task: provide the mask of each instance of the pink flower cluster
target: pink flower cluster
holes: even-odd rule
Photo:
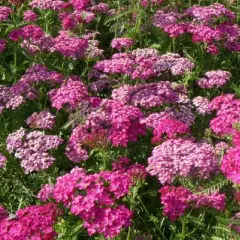
[[[234,129],[234,125],[240,122],[240,100],[238,99],[234,99],[234,95],[230,94],[226,94],[226,95],[219,96],[213,99],[209,106],[213,110],[217,110],[217,116],[211,120],[210,125],[211,130],[215,133],[223,136],[225,135],[229,135],[233,134],[236,130]]]
[[[88,41],[85,39],[73,36],[70,36],[68,32],[66,31],[60,31],[58,36],[53,40],[54,44],[54,48],[56,52],[58,52],[64,56],[67,57],[75,59],[79,59],[84,57],[85,56],[85,52],[88,47]]]
[[[133,39],[129,38],[114,38],[111,43],[111,47],[117,49],[119,51],[123,48],[131,48],[129,47],[133,46],[134,42]]]
[[[156,77],[167,71],[171,72],[174,75],[182,75],[187,72],[191,71],[194,65],[191,61],[186,58],[180,57],[180,55],[170,53],[162,55],[162,56],[158,54],[158,50],[147,48],[145,49],[137,49],[129,53],[122,53],[114,54],[111,59],[107,60],[103,60],[96,63],[94,67],[94,71],[102,73],[113,74],[122,74],[127,75],[134,79],[138,78],[143,80],[147,80],[153,77]],[[95,74],[95,77],[97,77],[97,73],[93,73]]]
[[[212,111],[209,108],[210,101],[206,98],[199,96],[195,97],[192,101],[193,105],[195,106],[196,110],[199,115],[203,115],[203,116],[210,113]]]
[[[9,7],[4,6],[0,6],[0,22],[7,20],[9,16],[12,12],[11,8]]]
[[[144,8],[145,7],[149,6],[149,2],[151,5],[159,5],[165,0],[141,0],[141,4]]]
[[[68,80],[59,87],[61,88],[54,89],[49,92],[49,96],[53,107],[59,110],[63,108],[64,106],[68,106],[70,109],[74,109],[78,107],[78,105],[89,97],[88,94],[87,88],[82,81],[78,76],[70,76]]]
[[[0,154],[0,168],[4,168],[6,165],[7,159],[1,152]],[[0,217],[0,219],[1,219],[1,218]]]
[[[224,85],[229,81],[231,77],[231,73],[226,71],[218,70],[214,71],[210,71],[206,73],[205,72],[205,76],[197,81],[197,83],[201,88],[208,89],[215,87],[220,87]]]
[[[44,33],[41,27],[34,25],[27,25],[17,29],[15,29],[9,33],[9,39],[16,42],[17,41],[20,39],[28,40],[29,41],[34,40],[38,40],[44,36]]]
[[[57,235],[54,229],[54,223],[56,222],[57,218],[60,214],[60,212],[57,207],[54,203],[49,203],[42,206],[29,206],[23,209],[18,210],[14,219],[9,219],[6,217],[0,221],[0,236],[1,240],[5,240],[16,239],[20,240],[31,239],[38,239],[45,240],[54,239]]]
[[[222,17],[223,16],[229,18],[229,20],[234,20],[236,17],[234,13],[228,9],[223,5],[218,3],[215,3],[209,6],[195,6],[191,7],[186,10],[186,14],[195,18],[197,21],[209,24],[210,23],[211,23],[218,18]]]
[[[148,165],[147,170],[151,176],[157,176],[159,180],[162,184],[169,183],[173,182],[176,177],[196,177],[205,179],[210,177],[214,173],[218,170],[218,160],[213,147],[209,144],[204,142],[195,142],[190,139],[186,139],[181,138],[177,139],[170,139],[157,146],[153,149],[152,156],[148,158]]]
[[[4,109],[15,109],[19,107],[19,106],[25,102],[25,99],[21,96],[19,94],[15,94],[11,92],[11,87],[7,87],[7,86],[0,85],[0,114],[2,113]]]
[[[147,109],[161,106],[167,103],[172,103],[177,102],[178,98],[178,95],[174,90],[170,82],[166,81],[162,81],[155,83],[141,84],[137,84],[132,86],[130,85],[124,85],[119,88],[112,91],[112,98],[115,100],[121,101],[125,104],[129,104],[138,107],[146,108]]]
[[[29,133],[23,128],[20,129],[13,133],[8,136],[6,141],[7,143],[7,149],[10,153],[14,153],[16,158],[21,159],[21,165],[24,169],[27,174],[34,171],[40,171],[49,168],[53,163],[56,159],[51,155],[50,155],[48,151],[53,149],[57,149],[58,146],[64,142],[60,137],[53,135],[46,135],[42,132],[38,131],[34,131]]]
[[[145,125],[140,123],[140,119],[142,118],[142,112],[138,108],[131,106],[125,105],[118,101],[110,100],[103,100],[101,104],[88,115],[85,124],[79,126],[74,129],[68,143],[66,150],[66,154],[71,161],[78,162],[82,160],[86,160],[88,157],[87,151],[82,147],[90,142],[94,142],[94,138],[101,136],[99,140],[101,144],[105,145],[110,142],[115,146],[119,146],[126,147],[128,143],[133,141],[137,141],[138,136],[144,135],[146,131]]]
[[[24,21],[29,22],[34,21],[32,22],[36,21],[37,17],[37,15],[34,11],[30,10],[28,10],[24,12]]]
[[[31,128],[36,129],[34,128],[47,129],[52,129],[55,123],[55,116],[48,111],[46,110],[40,112],[39,113],[35,112],[26,120],[27,125],[31,126],[29,127]]]
[[[50,9],[59,11],[60,10],[64,8],[65,6],[65,2],[60,0],[32,0],[29,4],[30,7],[33,8],[38,8],[43,10]]]
[[[209,207],[214,208],[218,210],[223,210],[225,209],[226,199],[226,194],[214,193],[210,195],[200,194],[198,195],[193,193],[187,189],[181,186],[177,187],[173,186],[163,186],[159,191],[161,195],[161,203],[163,204],[164,208],[163,213],[164,211],[164,215],[168,216],[171,221],[175,221],[184,214],[187,209],[191,207],[194,208],[198,208],[206,206]]]
[[[35,99],[36,97],[36,90],[31,86],[35,83],[44,82],[49,82],[53,84],[55,84],[62,83],[64,78],[61,74],[56,72],[57,71],[51,71],[46,67],[42,65],[38,64],[35,64],[26,71],[26,72],[17,83],[12,85],[11,90],[11,92],[17,95],[23,95],[27,98],[31,99]]]
[[[45,184],[41,189],[37,195],[37,198],[41,200],[43,202],[44,202],[50,199],[51,198],[53,198],[53,194],[54,186],[50,184]]]
[[[118,203],[121,198],[127,195],[134,184],[134,179],[136,172],[132,171],[132,167],[128,167],[123,170],[107,171],[103,171],[99,173],[91,174],[87,174],[84,169],[78,168],[74,168],[70,173],[58,178],[54,187],[53,196],[56,201],[63,203],[66,207],[70,208],[71,213],[82,218],[84,222],[84,226],[87,230],[90,236],[96,233],[102,234],[107,238],[112,238],[118,235],[123,227],[127,227],[131,225],[131,219],[133,214],[125,205]],[[138,174],[141,171],[137,170]]]
[[[239,36],[239,26],[232,23],[236,18],[234,13],[223,5],[218,3],[215,3],[209,6],[194,6],[187,9],[182,13],[176,12],[169,12],[162,10],[157,11],[153,18],[153,25],[162,29],[169,34],[170,37],[175,38],[180,36],[186,33],[190,33],[192,36],[192,43],[206,43],[206,51],[214,55],[219,54],[219,46],[223,41],[224,47],[232,51],[240,51]],[[190,16],[193,19],[189,19]]]
[[[7,41],[3,39],[0,39],[0,53],[4,52],[6,48],[7,44]]]
[[[152,143],[158,143],[164,140],[164,134],[169,139],[175,138],[180,135],[186,134],[190,132],[189,126],[185,124],[178,120],[173,119],[169,118],[170,119],[164,119],[159,121],[157,126],[154,128],[153,133]]]

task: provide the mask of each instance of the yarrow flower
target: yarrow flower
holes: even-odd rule
[[[29,133],[23,128],[21,128],[15,132],[11,134],[7,138],[7,150],[11,153],[15,153],[15,157],[21,160],[21,165],[24,169],[27,174],[34,171],[40,171],[48,168],[52,165],[55,160],[55,158],[49,154],[48,150],[56,149],[59,145],[63,143],[63,141],[60,137],[52,135],[46,135],[42,132],[38,131],[34,131]]]
[[[0,53],[4,52],[6,48],[7,44],[7,41],[3,39],[0,39]]]
[[[0,114],[2,113],[4,109],[16,109],[25,102],[25,99],[21,96],[19,94],[15,94],[11,92],[11,88],[6,86],[0,85]]]
[[[240,165],[239,161],[240,155],[240,148],[238,145],[237,147],[231,148],[227,151],[223,157],[221,164],[221,169],[227,179],[231,180],[234,183],[239,184],[240,182]]]
[[[124,85],[121,87],[112,91],[112,98],[115,100],[119,100],[125,104],[129,104],[134,106],[146,108],[147,109],[160,106],[167,103],[173,103],[177,101],[178,99],[178,95],[174,90],[172,87],[170,82],[166,81],[165,82],[161,82],[144,84],[138,84],[133,86],[129,85]]]
[[[171,183],[177,177],[191,177],[208,178],[214,173],[218,170],[218,160],[216,155],[212,146],[206,143],[202,142],[197,143],[192,140],[188,139],[183,139],[169,139],[153,149],[152,156],[148,158],[148,165],[147,170],[150,175],[158,177],[159,181],[163,184],[167,183]]]
[[[165,0],[141,0],[141,4],[143,7],[147,7],[149,4],[149,3],[153,5],[158,5],[159,3],[159,5]]]
[[[38,8],[44,10],[50,9],[59,11],[60,10],[64,8],[65,6],[65,2],[60,0],[32,0],[29,4],[30,7],[33,8]]]
[[[205,72],[205,77],[198,80],[197,82],[200,87],[203,88],[209,89],[215,87],[220,87],[224,85],[229,81],[231,77],[231,73],[226,71],[218,70],[214,71],[210,71],[206,73]]]
[[[73,36],[70,36],[68,32],[66,31],[60,31],[58,36],[53,40],[54,44],[54,48],[56,52],[58,52],[64,56],[67,57],[75,59],[79,59],[84,57],[85,56],[85,52],[88,46],[88,41],[85,39]]]
[[[7,20],[9,16],[12,12],[11,8],[9,7],[4,6],[0,6],[0,22]]]
[[[75,109],[81,102],[87,99],[88,99],[88,92],[86,87],[78,76],[70,76],[66,83],[59,87],[61,88],[51,90],[48,94],[50,98],[53,107],[59,110],[63,108],[66,104],[70,109]]]
[[[195,97],[192,101],[192,102],[196,109],[198,114],[203,116],[210,113],[211,111],[209,107],[210,101],[206,98],[199,96],[197,97]]]
[[[7,158],[1,153],[0,154],[0,168],[4,168],[6,165]]]
[[[55,123],[55,116],[48,111],[46,110],[40,112],[39,113],[35,112],[26,120],[27,125],[31,126],[29,127],[31,128],[36,129],[34,128],[47,129],[52,129]]]
[[[221,136],[234,134],[236,130],[234,127],[234,125],[239,123],[240,121],[240,101],[239,99],[235,99],[235,96],[231,94],[227,94],[225,95],[219,96],[213,99],[209,106],[211,110],[217,110],[217,116],[211,120],[210,125],[211,130],[215,133],[221,135]]]
[[[34,11],[30,10],[28,10],[24,12],[24,21],[28,22],[32,21],[36,21],[37,17],[37,15]]]
[[[19,95],[23,95],[25,98],[34,99],[36,98],[36,90],[31,86],[35,83],[44,82],[49,82],[54,85],[59,84],[57,83],[62,83],[64,79],[62,75],[61,74],[54,71],[49,70],[47,67],[40,64],[35,64],[29,68],[17,83],[12,85],[10,89],[13,94]]]
[[[111,47],[117,49],[119,51],[123,48],[131,48],[129,47],[133,46],[134,42],[133,39],[129,38],[114,38],[111,43]]]
[[[43,202],[47,201],[48,200],[53,197],[53,194],[54,186],[50,184],[45,184],[41,189],[37,195],[37,198],[41,200]]]
[[[166,119],[160,120],[157,126],[157,127],[154,128],[153,133],[154,137],[153,135],[152,142],[154,143],[158,143],[164,140],[163,137],[166,133],[168,139],[175,138],[179,135],[182,135],[190,132],[190,131],[189,127],[185,124],[178,120],[173,119],[169,118],[171,119]]]
[[[56,204],[52,203],[49,203],[42,206],[29,206],[23,209],[18,210],[16,213],[16,218],[12,219],[4,218],[0,223],[0,237],[2,240],[17,239],[38,239],[45,240],[54,239],[57,235],[54,229],[54,223],[56,222],[57,218],[60,214]]]
[[[140,123],[140,119],[142,118],[142,112],[137,108],[132,106],[128,106],[118,101],[110,100],[103,100],[102,103],[87,116],[86,121],[83,125],[80,125],[74,129],[72,134],[69,140],[66,150],[66,154],[71,161],[78,162],[82,160],[86,160],[88,157],[87,151],[83,147],[84,145],[88,145],[89,140],[91,139],[91,141],[100,134],[100,143],[98,140],[98,144],[105,146],[110,142],[115,146],[119,146],[126,147],[130,141],[134,141],[133,142],[137,141],[138,137],[146,133],[145,125]]]
[[[120,199],[128,194],[131,187],[135,185],[134,181],[133,181],[136,176],[136,172],[132,171],[132,167],[128,166],[126,171],[117,170],[113,171],[103,171],[99,173],[91,174],[87,174],[84,169],[74,168],[70,173],[58,178],[54,188],[54,192],[53,196],[57,202],[61,202],[66,206],[70,208],[71,213],[82,218],[84,225],[90,236],[96,233],[102,234],[107,238],[112,238],[118,235],[123,227],[127,227],[131,225],[131,220],[133,213],[124,205],[119,202]],[[85,195],[81,193],[85,191]]]
[[[194,208],[199,208],[205,206],[217,209],[218,210],[223,210],[225,209],[226,201],[226,196],[225,194],[215,193],[208,195],[199,194],[199,195],[193,193],[187,189],[181,186],[177,187],[173,186],[164,186],[158,191],[161,195],[161,203],[163,204],[164,208],[163,213],[164,211],[164,215],[168,216],[171,221],[175,221],[184,214],[187,209],[191,207]]]

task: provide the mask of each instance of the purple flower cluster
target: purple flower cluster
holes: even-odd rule
[[[193,193],[187,189],[181,186],[177,187],[173,186],[164,186],[158,191],[161,195],[161,203],[163,204],[164,208],[163,212],[171,221],[175,221],[184,214],[187,209],[191,207],[195,208],[199,208],[205,206],[217,209],[218,210],[223,210],[225,209],[226,201],[226,196],[225,194],[215,193],[208,195],[202,194],[198,195]]]
[[[205,76],[197,81],[197,83],[201,88],[208,89],[215,87],[220,87],[224,85],[229,81],[231,77],[231,73],[226,71],[218,70],[214,71],[210,71],[206,73],[205,72]]]
[[[0,154],[0,168],[4,168],[6,165],[7,159],[1,152]],[[1,218],[0,217],[0,219],[1,219]]]
[[[170,183],[177,177],[191,177],[208,178],[214,173],[218,170],[218,160],[213,147],[209,143],[201,142],[197,143],[192,140],[188,139],[169,139],[153,149],[152,156],[148,158],[148,165],[147,170],[151,176],[157,176],[159,180],[162,184],[166,183]]]
[[[132,86],[130,85],[124,85],[119,88],[112,91],[112,99],[120,101],[124,103],[124,104],[128,104],[139,107],[145,108],[147,109],[161,106],[167,103],[172,103],[177,102],[178,98],[178,95],[174,90],[170,82],[166,81],[162,81],[155,83],[141,84],[137,84]]]
[[[48,111],[46,110],[40,112],[39,113],[35,112],[26,120],[27,125],[31,126],[29,127],[34,129],[36,129],[34,128],[45,129],[52,129],[55,123],[55,116]]]
[[[113,171],[105,171],[93,174],[87,174],[84,169],[74,168],[70,173],[58,178],[54,188],[53,196],[56,201],[63,203],[66,207],[70,208],[71,213],[82,218],[84,222],[84,226],[87,230],[90,236],[96,233],[102,234],[107,238],[112,238],[118,235],[123,227],[127,227],[131,225],[131,219],[133,214],[125,205],[118,203],[120,199],[128,194],[131,187],[135,184],[134,181],[135,174],[132,174],[132,170],[128,171],[128,169],[124,171],[119,170]]]
[[[70,76],[68,80],[59,87],[61,88],[54,89],[49,92],[49,96],[53,107],[59,110],[63,108],[65,106],[69,107],[70,109],[74,109],[78,107],[78,105],[89,97],[88,93],[87,88],[82,81],[78,76]]]
[[[134,42],[133,39],[129,38],[114,38],[111,43],[111,47],[117,49],[119,51],[123,48],[131,48],[129,47],[133,46]]]
[[[12,85],[11,90],[11,92],[17,95],[23,95],[27,98],[31,99],[35,99],[36,97],[36,90],[31,86],[35,83],[44,82],[49,82],[53,84],[63,83],[63,76],[55,71],[51,71],[44,66],[39,64],[35,64],[26,71],[26,72],[17,83]]]
[[[45,240],[54,239],[57,235],[54,229],[54,225],[60,213],[56,205],[52,203],[49,203],[42,206],[29,206],[23,209],[18,210],[16,214],[16,218],[12,219],[4,218],[0,223],[0,238],[3,240],[17,239],[21,240],[28,239],[38,239]]]
[[[27,174],[34,171],[40,171],[49,168],[53,163],[56,159],[51,155],[50,155],[48,151],[53,149],[57,149],[58,146],[64,142],[60,137],[52,135],[46,135],[42,132],[38,131],[34,131],[29,133],[23,128],[20,129],[13,133],[8,136],[6,141],[7,143],[7,149],[10,153],[14,153],[16,158],[21,159],[21,165],[24,169]]]
[[[157,126],[154,128],[153,133],[152,143],[157,143],[163,141],[164,139],[165,134],[168,139],[176,138],[177,136],[185,134],[190,132],[189,126],[185,124],[178,120],[173,119],[169,118],[171,119],[163,119],[159,121]]]
[[[25,100],[22,96],[18,95],[20,94],[15,94],[11,92],[11,87],[7,87],[7,86],[0,85],[0,114],[2,113],[4,109],[13,109],[13,110],[17,108],[26,101]]]
[[[7,20],[9,16],[12,12],[12,11],[10,7],[0,6],[0,22]]]

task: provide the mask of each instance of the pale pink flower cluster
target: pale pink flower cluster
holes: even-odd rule
[[[208,98],[200,97],[202,96],[199,96],[195,97],[192,101],[192,102],[196,109],[198,114],[203,116],[210,113],[211,111],[209,107],[210,101],[209,102]]]
[[[8,136],[6,141],[7,143],[7,149],[10,153],[14,153],[15,157],[21,160],[21,165],[24,169],[27,174],[34,171],[39,171],[44,170],[50,167],[56,159],[49,153],[50,150],[57,149],[59,145],[63,143],[63,141],[60,137],[53,135],[46,135],[42,132],[38,131],[28,132],[23,128],[20,129],[13,133]]]
[[[7,159],[1,152],[0,154],[0,168],[4,168],[6,165]],[[1,220],[1,216],[0,218]]]
[[[34,8],[38,8],[43,10],[50,9],[59,11],[60,10],[64,8],[65,6],[65,2],[60,0],[32,0],[29,4],[30,7]]]
[[[21,95],[17,94],[11,92],[11,87],[7,87],[7,86],[0,85],[0,114],[2,113],[4,109],[16,109],[20,106],[25,102],[25,100]]]
[[[178,98],[178,95],[173,88],[170,82],[166,81],[162,81],[155,83],[141,84],[137,84],[132,86],[130,85],[124,85],[119,88],[112,91],[112,97],[114,100],[118,100],[124,103],[124,104],[128,104],[139,107],[145,108],[147,109],[161,106],[167,103],[172,103],[177,102]]]
[[[129,48],[133,46],[134,42],[134,40],[130,38],[114,38],[111,43],[111,47],[117,49],[119,51],[123,48]]]
[[[218,170],[218,160],[213,147],[209,144],[204,142],[195,142],[190,139],[184,139],[181,138],[177,139],[169,139],[153,149],[152,156],[148,158],[148,165],[147,170],[151,176],[157,176],[159,180],[162,184],[169,183],[173,182],[176,177],[196,177],[205,179],[210,177],[214,173]]]
[[[42,129],[52,129],[54,125],[56,120],[55,121],[55,116],[48,111],[49,110],[43,110],[45,111],[38,112],[34,112],[26,121],[27,125],[31,126],[30,127],[30,128],[37,129],[37,128]]]
[[[217,70],[215,71],[210,71],[206,73],[205,72],[205,76],[197,81],[197,84],[202,88],[210,89],[211,88],[216,87],[220,87],[224,85],[229,81],[231,77],[231,73],[227,71]]]

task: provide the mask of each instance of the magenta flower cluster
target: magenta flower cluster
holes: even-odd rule
[[[10,153],[14,153],[15,157],[21,160],[21,165],[24,169],[27,174],[34,171],[40,171],[48,168],[54,163],[55,159],[49,152],[49,150],[56,149],[59,145],[63,143],[63,141],[60,137],[53,135],[46,135],[42,132],[38,131],[28,132],[24,128],[20,128],[20,129],[13,133],[8,136],[6,141],[7,143],[7,149]]]
[[[45,240],[54,239],[57,235],[55,231],[53,226],[56,221],[58,216],[60,215],[60,211],[58,209],[56,204],[52,203],[49,203],[42,206],[29,206],[23,209],[17,210],[15,219],[11,219],[5,216],[4,219],[0,220],[0,238],[3,240],[17,239],[21,240],[28,239],[38,239]]]
[[[226,201],[226,196],[225,194],[217,193],[213,193],[209,195],[203,194],[195,194],[190,191],[187,189],[181,186],[177,187],[173,186],[164,186],[158,191],[161,195],[161,203],[163,204],[164,210],[163,208],[164,215],[166,215],[171,221],[175,221],[184,214],[187,209],[193,207],[191,208],[209,207],[214,208],[218,210],[223,210],[225,209]]]
[[[0,6],[0,22],[7,20],[12,11],[10,7]]]
[[[131,224],[131,219],[133,215],[132,211],[128,209],[125,205],[118,203],[120,199],[127,195],[134,184],[134,180],[136,176],[136,172],[140,176],[145,177],[144,167],[142,168],[139,164],[130,166],[113,171],[105,171],[93,174],[87,174],[84,169],[78,168],[74,168],[70,173],[58,178],[53,191],[53,198],[58,202],[60,202],[70,209],[71,213],[82,218],[84,222],[84,226],[87,230],[90,236],[96,233],[101,233],[107,238],[112,238],[118,235],[123,227],[129,227]],[[141,174],[141,170],[144,172]]]

